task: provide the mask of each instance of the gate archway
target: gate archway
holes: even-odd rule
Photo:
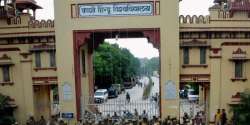
[[[110,38],[115,38],[119,35],[119,38],[143,38],[143,37],[147,38],[149,42],[153,44],[154,47],[160,50],[160,29],[158,28],[154,28],[150,29],[121,29],[103,30],[83,31],[85,30],[75,31],[73,32],[74,36],[74,59],[75,79],[76,83],[75,87],[76,91],[76,98],[77,116],[78,120],[82,111],[81,107],[82,103],[82,89],[81,91],[82,85],[81,74],[82,74],[80,70],[81,65],[80,62],[81,56],[80,58],[81,53],[80,48],[85,45],[87,45],[89,49],[88,50],[88,56],[87,54],[88,62],[86,62],[90,65],[88,69],[89,78],[88,82],[89,88],[89,96],[93,96],[94,87],[93,83],[93,68],[92,64],[93,60],[92,56],[94,49],[96,49],[105,39]],[[161,105],[160,108],[161,110]]]
[[[95,34],[95,36],[99,35],[101,37],[93,37],[99,41],[101,41],[105,38],[111,38],[119,33],[119,37],[147,37],[153,42],[160,41],[156,47],[159,47],[160,55],[160,63],[161,67],[160,72],[161,112],[161,116],[163,119],[170,115],[172,117],[179,117],[179,82],[180,68],[178,54],[179,56],[179,24],[178,9],[179,1],[159,0],[147,0],[143,1],[139,0],[102,0],[100,3],[100,0],[78,0],[76,1],[55,1],[55,14],[56,44],[58,69],[59,92],[60,96],[61,112],[72,113],[79,119],[80,105],[81,100],[79,91],[93,93],[89,88],[90,82],[93,76],[91,76],[91,59],[92,61],[91,52],[97,47],[99,43],[97,43],[92,46],[87,46],[88,50],[87,62],[89,71],[87,73],[85,79],[81,78],[80,62],[78,57],[82,55],[79,54],[79,47],[91,41],[91,37]],[[112,6],[119,6],[129,5],[137,7],[146,6],[146,12],[142,9],[136,9],[138,12],[131,12],[125,11],[119,15],[115,15],[116,13],[109,11],[105,11],[99,8],[100,11],[93,11],[85,8],[97,7],[98,10],[98,6],[114,9]],[[68,93],[63,92],[63,86],[66,82],[69,84],[72,91],[67,91]],[[157,29],[158,37],[150,35]],[[73,97],[65,100],[64,96],[68,96],[69,94]],[[87,85],[89,86],[79,87],[82,85]],[[172,87],[171,91],[167,90]],[[160,39],[156,41],[154,38]]]

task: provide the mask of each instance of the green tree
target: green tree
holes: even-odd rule
[[[113,44],[105,43],[104,41],[104,43],[100,45],[97,49],[94,54],[94,61],[95,81],[95,85],[99,87],[100,88],[106,88],[110,86],[112,84],[121,84],[129,78],[137,76],[139,73],[140,61],[132,55],[130,51],[129,50],[124,48],[120,48],[117,44]]]
[[[150,59],[145,58],[140,60],[141,62],[141,68],[140,70],[141,74],[146,75],[153,75],[154,70],[155,71],[158,71],[159,73],[159,66],[160,68],[159,63],[159,57],[154,57]]]
[[[13,113],[13,109],[9,104],[10,100],[11,101],[10,97],[2,95],[1,93],[0,95],[0,117],[1,115],[0,120],[0,125],[10,125],[14,123],[15,121],[15,120],[12,113]]]
[[[241,100],[239,105],[233,106],[232,105],[231,110],[233,113],[233,120],[235,124],[236,125],[249,125],[250,115],[250,90],[249,90],[245,91],[245,92],[241,94],[241,96],[240,100]]]

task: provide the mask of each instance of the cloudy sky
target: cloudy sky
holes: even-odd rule
[[[107,40],[111,43],[117,43],[122,47],[128,48],[136,57],[141,57],[139,58],[147,57],[149,58],[154,57],[159,55],[158,50],[154,48],[153,47],[152,45],[148,43],[146,39],[120,39],[118,40]],[[182,0],[182,2],[180,2],[180,8],[179,8],[181,16],[182,15],[208,15],[208,8],[213,5],[213,0]],[[37,11],[37,19],[54,19],[54,10],[53,6],[54,6],[53,0],[36,0],[38,5],[42,6],[44,8],[42,9]],[[138,45],[141,48],[139,49],[138,50]]]

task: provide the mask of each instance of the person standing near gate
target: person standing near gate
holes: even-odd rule
[[[148,113],[147,115],[146,110],[143,110],[143,112],[141,116],[143,119],[148,119]]]
[[[41,118],[38,123],[40,125],[46,125],[46,121],[44,117],[45,116],[41,116]]]
[[[215,115],[215,125],[221,125],[221,113],[220,109],[217,109],[217,113]]]
[[[222,108],[221,121],[221,125],[226,125],[227,121],[227,115],[224,108],[223,110]]]
[[[187,113],[188,112],[185,112],[183,118],[183,124],[186,125],[189,123],[189,117]]]

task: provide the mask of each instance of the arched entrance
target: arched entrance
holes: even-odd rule
[[[60,85],[59,89],[61,109],[61,113],[73,113],[79,121],[81,109],[80,106],[82,93],[91,95],[94,92],[89,88],[93,88],[92,63],[92,59],[91,55],[94,49],[98,46],[98,42],[93,44],[91,41],[103,41],[104,38],[114,38],[117,34],[121,38],[128,38],[146,37],[160,50],[160,91],[161,117],[165,118],[168,116],[175,117],[179,117],[179,74],[180,70],[179,59],[179,33],[178,10],[178,1],[154,0],[141,1],[139,0],[104,0],[101,2],[98,0],[88,0],[84,1],[55,1],[55,16],[56,14],[55,23],[57,48],[58,76],[58,80]],[[81,77],[81,63],[80,55],[81,47],[85,47],[87,51],[86,62],[87,63],[85,77]],[[118,6],[125,6],[141,8],[146,6],[145,11],[142,9],[137,9],[133,12],[125,11],[122,13],[115,13],[119,10],[107,11],[115,8]],[[67,89],[64,89],[65,85]]]
[[[75,73],[76,86],[75,87],[76,91],[76,95],[77,117],[80,118],[81,111],[84,109],[89,107],[82,107],[83,103],[81,102],[83,97],[83,96],[88,96],[92,97],[94,92],[93,66],[92,61],[93,57],[92,57],[94,49],[98,47],[101,42],[108,38],[115,38],[119,35],[119,38],[140,38],[144,37],[147,38],[150,43],[152,43],[155,48],[160,49],[160,29],[158,28],[154,28],[150,29],[117,29],[107,30],[103,30],[83,31],[85,30],[78,31],[74,31],[74,67],[76,72]],[[88,81],[89,93],[86,95],[86,93],[82,93],[82,85],[87,84],[82,81],[81,77],[84,73],[81,70],[81,55],[83,55],[81,49],[84,45],[88,46],[87,59],[87,63],[89,64],[88,71],[89,77]]]

